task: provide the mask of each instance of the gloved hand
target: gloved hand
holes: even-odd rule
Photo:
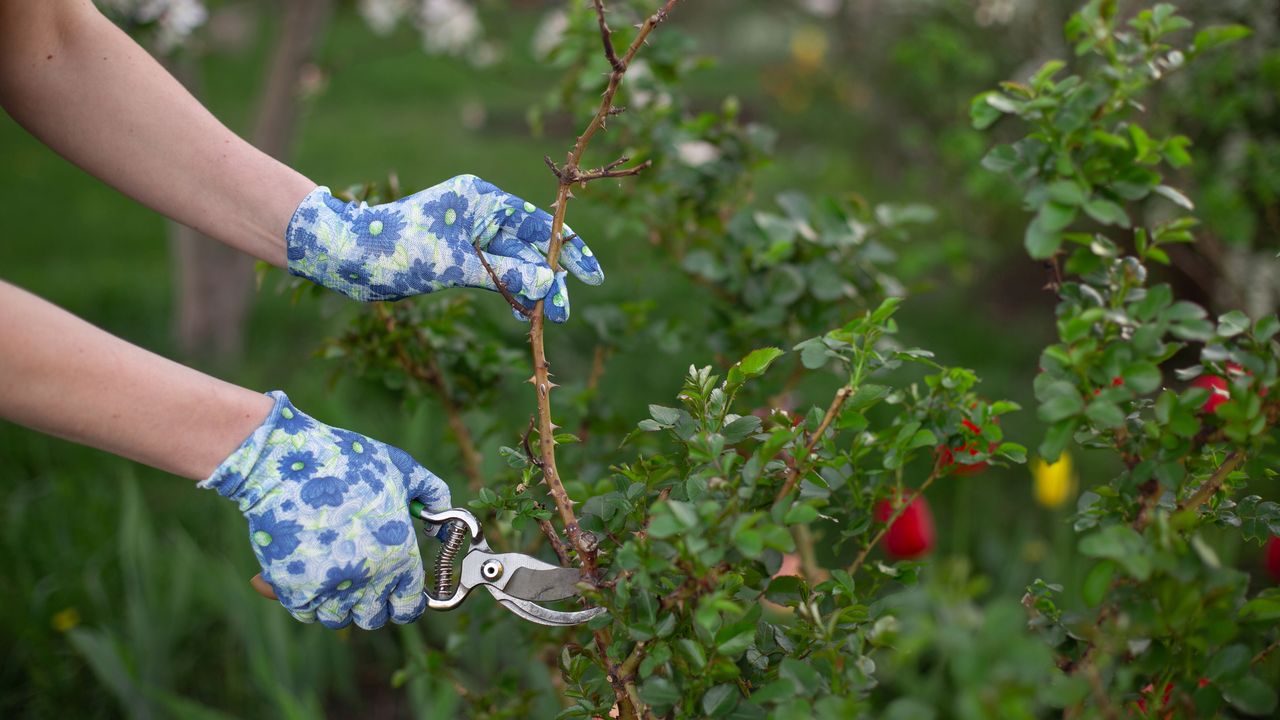
[[[318,187],[307,196],[295,212],[286,231],[288,265],[290,272],[361,301],[395,300],[448,287],[463,286],[496,290],[493,280],[476,255],[477,242],[486,259],[511,294],[528,308],[545,297],[544,314],[554,322],[565,322],[570,312],[563,271],[555,277],[546,261],[552,221],[550,214],[472,175],[461,175],[402,199],[373,207],[363,203],[346,203],[332,196],[327,187]],[[605,277],[590,249],[565,226],[566,242],[559,257],[560,265],[589,285],[600,285]]]
[[[213,489],[236,502],[248,521],[250,541],[266,579],[283,605],[297,619],[339,629],[354,621],[367,630],[383,626],[389,618],[398,624],[414,621],[425,611],[424,570],[408,506],[411,500],[420,499],[432,512],[450,508],[450,491],[442,480],[418,464],[404,451],[358,434],[325,425],[297,410],[282,391],[270,392],[276,403],[264,423],[199,486]]]

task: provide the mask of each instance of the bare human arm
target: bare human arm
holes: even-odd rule
[[[0,416],[57,436],[114,453],[193,480],[204,480],[260,425],[274,402],[267,396],[216,379],[125,342],[47,302],[7,283],[0,282],[0,365]]]
[[[200,232],[277,266],[286,266],[285,230],[296,207],[317,184],[238,137],[218,121],[143,49],[101,14],[89,0],[0,0],[0,104],[19,124],[68,159],[137,201]]]

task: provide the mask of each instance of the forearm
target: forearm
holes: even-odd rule
[[[16,287],[0,282],[0,417],[70,440],[111,452],[190,479],[205,479],[262,422],[274,404],[269,397],[216,379],[129,344]]]
[[[100,14],[89,0],[0,0],[0,103],[12,117],[60,154],[134,199],[182,223],[277,266],[285,266],[285,230],[294,209],[316,183],[253,147],[223,126],[143,49]]]

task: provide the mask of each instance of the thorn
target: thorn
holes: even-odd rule
[[[526,380],[527,383],[532,384],[537,384],[536,377],[537,376],[532,376]]]

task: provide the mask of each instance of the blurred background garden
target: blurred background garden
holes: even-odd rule
[[[8,424],[0,424],[0,717],[154,717],[448,717],[457,712],[459,694],[486,692],[445,678],[429,648],[465,649],[478,671],[519,674],[542,659],[524,656],[465,610],[375,632],[301,625],[253,592],[246,581],[257,569],[239,513],[180,479]],[[730,104],[753,141],[773,148],[750,189],[759,206],[782,213],[773,197],[794,189],[910,216],[910,239],[880,248],[909,297],[899,315],[903,345],[928,345],[944,363],[976,369],[985,395],[1011,398],[1030,408],[1039,352],[1054,337],[1048,271],[1021,250],[1027,212],[1013,183],[980,167],[991,140],[968,123],[970,99],[1004,79],[1024,77],[1050,58],[1071,55],[1061,27],[1078,3],[1063,0],[687,0],[671,18],[689,40],[675,51],[691,59],[682,102],[695,112],[722,112]],[[7,117],[0,117],[0,191],[8,219],[0,245],[0,276],[131,342],[250,388],[284,390],[312,415],[401,446],[453,485],[457,505],[470,498],[462,457],[438,402],[405,403],[394,383],[336,374],[331,339],[353,311],[346,298],[293,292],[281,272],[238,268],[253,290],[243,326],[203,331],[182,313],[193,302],[175,232],[166,221],[57,157]],[[298,117],[283,121],[287,161],[316,182],[338,189],[395,175],[406,192],[471,172],[543,207],[553,199],[554,181],[541,158],[561,158],[577,127],[555,102],[571,60],[550,56],[563,3],[556,0],[492,0],[470,4],[437,3],[426,23],[390,22],[380,2],[324,4],[307,58],[292,83]],[[1256,317],[1277,309],[1280,198],[1280,4],[1272,0],[1186,0],[1179,7],[1197,22],[1242,23],[1255,34],[1171,80],[1152,97],[1145,120],[1189,135],[1195,163],[1178,178],[1204,223],[1197,245],[1173,247],[1165,281],[1215,312],[1240,306]],[[695,328],[710,323],[709,287],[680,272],[664,244],[595,201],[593,185],[571,207],[568,218],[599,256],[608,280],[600,289],[571,285],[574,317],[547,335],[558,376],[586,378],[601,334],[616,319],[591,309],[636,300],[653,302],[632,312],[643,338],[607,356],[607,389],[591,400],[634,425],[655,397],[673,397],[689,364],[724,364]],[[970,578],[974,595],[1018,597],[1035,578],[1078,579],[1070,521],[1076,490],[1038,495],[1030,469],[1018,466],[947,478],[929,491],[939,536],[930,563]],[[170,38],[152,22],[132,27],[226,124],[247,137],[261,131],[261,98],[291,3],[211,0],[183,37]],[[509,471],[497,448],[519,441],[506,417],[527,418],[532,402],[518,374],[501,376],[502,404],[464,409],[487,477]],[[526,362],[523,333],[499,296],[483,294],[468,303],[469,321],[509,337],[513,365]],[[661,172],[713,172],[719,161],[702,142],[675,132]],[[1223,540],[1221,559],[1267,580],[1258,548]],[[1008,438],[1034,448],[1044,428],[1026,409],[1003,420]],[[530,672],[524,685],[545,717],[558,703],[545,675]],[[1073,472],[1088,486],[1116,468],[1077,452]],[[568,448],[562,465],[587,475],[608,473],[607,464]],[[792,391],[820,403],[830,390],[802,383]],[[1276,500],[1280,485],[1251,488]]]

